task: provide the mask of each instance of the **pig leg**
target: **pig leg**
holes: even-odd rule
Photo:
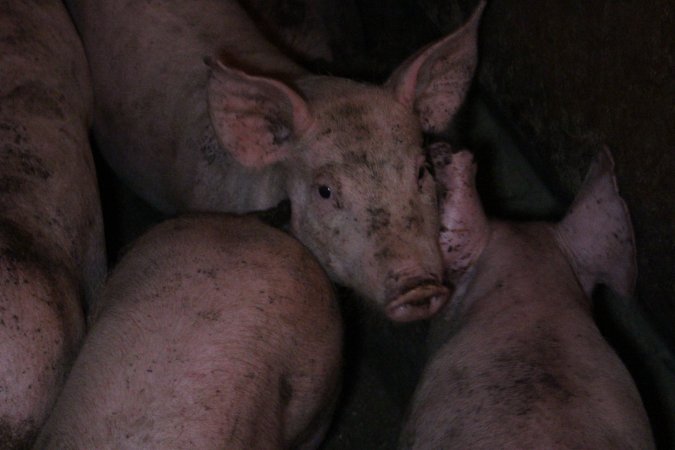
[[[172,448],[227,449],[312,448],[319,444],[328,424],[339,385],[341,354],[341,322],[330,282],[314,258],[295,239],[254,219],[212,215],[202,215],[166,221],[139,239],[121,261],[106,283],[91,329],[56,406],[38,440],[39,448]]]
[[[88,142],[87,127],[91,114],[92,100],[84,52],[67,14],[60,0],[34,1],[0,1],[0,445],[4,448],[23,448],[30,444],[56,398],[84,331],[83,300],[90,300],[105,271],[104,247],[101,216],[94,166]]]

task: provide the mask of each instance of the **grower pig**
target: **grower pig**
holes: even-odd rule
[[[445,145],[436,146],[439,178],[446,191],[442,209],[443,230],[440,237],[448,279],[458,287],[447,307],[431,324],[437,349],[433,353],[415,395],[410,416],[400,443],[400,448],[501,448],[534,448],[645,449],[654,447],[647,417],[631,376],[601,335],[593,320],[591,294],[597,283],[604,283],[623,295],[631,295],[636,271],[631,222],[612,175],[613,162],[608,151],[600,152],[593,163],[582,188],[566,217],[556,225],[541,223],[507,223],[485,220],[473,182],[474,168],[468,151],[450,155]]]
[[[58,0],[0,1],[0,447],[4,449],[23,448],[31,443],[37,429],[43,422],[56,397],[84,331],[83,300],[88,298],[105,273],[105,252],[95,171],[89,146],[87,129],[92,113],[91,87],[83,49],[62,2]]]
[[[288,197],[292,205],[291,231],[311,249],[335,281],[354,289],[394,320],[414,320],[432,315],[447,299],[447,289],[441,285],[441,261],[437,243],[438,219],[433,180],[426,171],[421,132],[443,133],[462,103],[476,65],[476,33],[483,4],[462,28],[410,58],[399,67],[384,86],[373,86],[335,77],[311,75],[263,39],[235,0],[219,0],[143,2],[122,0],[71,0],[71,8],[82,35],[91,66],[97,100],[94,129],[104,157],[123,180],[150,203],[168,213],[188,210],[242,212],[271,208]],[[211,59],[212,75],[203,60],[219,54],[219,60]]]
[[[37,448],[56,449],[194,448],[261,449],[317,446],[327,426],[339,385],[341,358],[341,322],[332,287],[321,267],[304,247],[288,235],[251,218],[220,215],[203,215],[168,220],[139,239],[118,265],[106,283],[91,328],[60,397],[37,442]]]

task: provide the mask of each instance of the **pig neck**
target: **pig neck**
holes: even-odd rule
[[[442,319],[443,325],[434,327],[431,342],[432,349],[463,328],[465,324],[483,323],[489,327],[499,327],[504,330],[515,329],[527,330],[529,325],[549,320],[555,321],[559,314],[582,310],[590,317],[591,311],[590,299],[586,297],[566,257],[556,244],[552,226],[544,223],[517,224],[491,220],[488,224],[490,231],[485,244],[475,261],[456,282],[456,290]]]

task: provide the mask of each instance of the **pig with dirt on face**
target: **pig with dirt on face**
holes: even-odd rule
[[[314,448],[319,444],[329,422],[340,384],[342,325],[332,285],[317,261],[297,240],[250,217],[204,214],[169,220],[139,239],[122,259],[105,284],[91,328],[55,408],[39,436],[36,449],[171,448],[232,449]]]
[[[421,133],[441,133],[447,128],[464,99],[476,65],[476,33],[483,4],[460,30],[423,49],[401,65],[383,86],[367,85],[336,77],[311,75],[264,40],[236,2],[219,0],[144,2],[117,0],[71,0],[70,4],[88,53],[97,99],[94,131],[104,157],[121,178],[151,204],[169,213],[186,210],[244,212],[271,208],[286,198],[291,201],[293,234],[312,250],[334,280],[355,290],[394,320],[406,321],[429,317],[446,301],[447,291],[441,282],[441,260],[436,240],[438,225],[434,184],[426,169]],[[209,70],[202,60],[219,54]]]
[[[612,448],[643,449],[654,448],[650,427],[640,396],[628,371],[600,333],[592,317],[591,292],[599,282],[628,297],[632,292],[636,272],[632,228],[625,204],[618,195],[609,151],[599,152],[568,214],[558,224],[489,222],[482,211],[474,185],[472,156],[465,151],[452,154],[444,143],[435,146],[438,178],[446,191],[442,209],[441,243],[449,279],[457,288],[447,307],[432,320],[432,354],[416,392],[408,420],[400,441],[400,448],[554,448]]]
[[[56,398],[84,334],[84,307],[105,274],[105,250],[102,221],[94,164],[88,140],[88,130],[93,108],[91,86],[83,48],[68,14],[60,0],[0,1],[0,447],[4,449],[25,448],[30,445]]]

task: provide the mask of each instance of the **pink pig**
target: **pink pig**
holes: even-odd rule
[[[239,449],[316,448],[328,426],[340,383],[342,326],[331,283],[315,259],[302,245],[286,234],[251,218],[220,215],[200,215],[166,221],[138,240],[120,262],[104,286],[92,326],[54,410],[38,438],[37,449],[95,449],[152,448]]]
[[[283,200],[291,199],[291,232],[313,252],[334,281],[352,288],[395,321],[407,321],[431,317],[447,299],[447,291],[441,282],[441,258],[437,243],[438,219],[434,183],[425,166],[422,133],[444,133],[465,98],[477,61],[477,29],[484,2],[460,30],[421,50],[402,64],[381,87],[340,78],[310,74],[265,40],[235,0],[132,2],[125,0],[69,0],[73,15],[81,32],[91,66],[97,103],[93,132],[105,158],[119,176],[149,203],[168,213],[187,211],[219,211],[240,213],[271,208]],[[217,57],[210,69],[203,62]]]
[[[452,154],[444,143],[433,147],[440,182],[444,189],[441,241],[448,278],[457,288],[445,310],[433,320],[433,352],[415,394],[409,418],[400,440],[400,448],[510,449],[515,448],[613,448],[642,449],[655,448],[650,427],[640,396],[628,371],[600,333],[593,320],[591,294],[597,283],[604,283],[626,297],[632,293],[636,272],[632,228],[626,207],[617,191],[610,152],[600,152],[590,168],[585,182],[567,215],[559,224],[488,221],[482,211],[474,183],[475,166],[468,151]]]
[[[2,1],[0,8],[0,449],[25,448],[30,445],[53,404],[81,342],[85,330],[84,311],[96,288],[102,282],[106,269],[103,223],[94,164],[88,138],[88,131],[93,109],[93,100],[87,64],[81,43],[65,8],[60,0]]]

